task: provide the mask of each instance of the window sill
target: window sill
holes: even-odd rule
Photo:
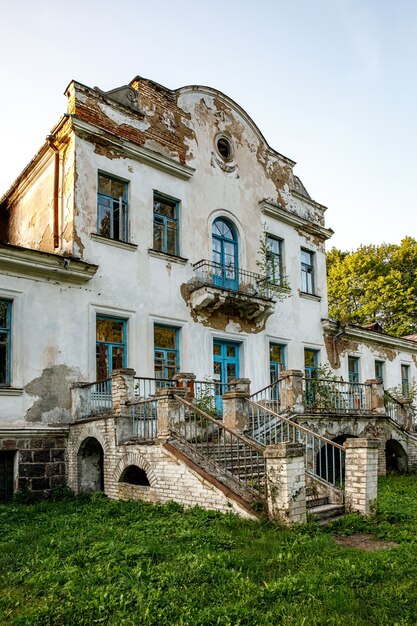
[[[307,293],[308,292],[299,291],[299,293],[300,297],[315,301],[319,302],[321,301],[321,297],[315,294]]]
[[[4,387],[0,387],[0,396],[19,396],[23,394],[23,388]]]
[[[188,262],[188,259],[186,258],[175,255],[170,254],[150,248],[148,250],[148,254],[153,257],[158,258],[172,262],[177,263],[184,265]]]
[[[131,251],[135,251],[138,246],[135,244],[130,242],[113,239],[102,236],[96,233],[91,233],[90,238],[94,241],[115,247]]]

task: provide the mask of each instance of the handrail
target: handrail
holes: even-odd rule
[[[241,434],[236,432],[224,425],[224,423],[214,418],[204,411],[182,397],[174,395],[175,399],[186,405],[193,411],[198,413],[204,417],[208,421],[225,431],[232,435],[243,443],[252,447],[258,451],[263,453],[265,446]]]
[[[203,462],[209,466],[214,475],[218,472],[229,477],[235,481],[237,494],[243,486],[244,492],[240,494],[244,497],[266,499],[266,461],[264,457],[264,446],[230,429],[207,413],[182,397],[173,396],[183,408],[179,413],[177,420],[171,423],[171,433],[177,440],[191,449]]]
[[[230,291],[244,294],[266,300],[274,300],[275,290],[279,285],[275,284],[268,276],[263,276],[257,273],[242,269],[233,265],[229,266],[209,260],[203,259],[193,264],[193,269],[197,275],[197,279],[203,285],[213,286],[226,291]],[[195,289],[199,287],[196,283]],[[242,288],[244,286],[249,288]]]
[[[249,403],[254,405],[261,409],[266,411],[271,414],[283,421],[289,424],[296,429],[303,431],[309,434],[313,434],[317,438],[321,440],[325,443],[333,446],[342,450],[344,450],[343,446],[340,445],[327,438],[317,434],[305,427],[281,415],[259,403],[249,400]]]
[[[403,403],[394,396],[384,389],[384,397],[386,397],[393,401],[395,403],[403,407]]]

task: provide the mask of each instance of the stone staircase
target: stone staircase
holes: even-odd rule
[[[311,489],[307,487],[306,490],[306,503],[307,513],[313,517],[320,524],[326,524],[342,517],[345,513],[345,504],[333,504],[329,502],[329,496],[316,496]]]

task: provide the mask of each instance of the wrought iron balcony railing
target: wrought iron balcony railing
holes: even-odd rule
[[[221,264],[206,260],[201,260],[193,265],[196,278],[194,280],[191,286],[193,291],[203,286],[211,286],[223,290],[270,301],[274,301],[274,297],[278,285],[274,285],[269,278],[256,273],[241,269],[232,264]]]

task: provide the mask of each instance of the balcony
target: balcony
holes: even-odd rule
[[[264,276],[245,270],[239,269],[232,265],[223,265],[207,260],[202,260],[193,265],[195,276],[188,284],[190,295],[189,303],[194,313],[208,317],[218,314],[228,315],[230,317],[237,317],[258,327],[263,327],[268,317],[273,313],[276,299],[276,286],[272,285]]]

